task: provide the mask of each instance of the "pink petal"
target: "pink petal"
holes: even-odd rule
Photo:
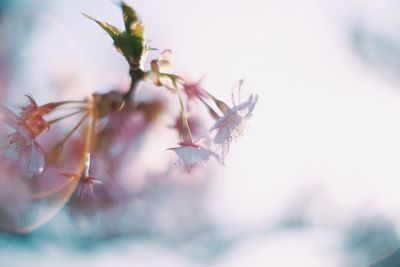
[[[195,144],[191,144],[193,145],[183,145],[179,147],[171,148],[168,150],[174,150],[177,155],[179,159],[178,162],[179,162],[185,166],[186,171],[190,171],[193,167],[200,165],[201,165],[207,161],[212,157],[216,158],[219,162],[219,156],[210,150],[206,148],[204,148]]]
[[[30,157],[29,171],[39,174],[43,172],[45,164],[45,155],[43,150],[40,145],[35,142],[34,142],[32,146],[31,159]]]
[[[45,157],[43,149],[35,142],[34,142],[30,145],[28,145],[22,148],[20,152],[19,158],[19,162],[18,163],[24,174],[28,177],[32,177],[36,175],[40,174],[43,172],[45,164]]]
[[[226,125],[219,128],[218,129],[216,134],[214,138],[214,143],[220,145],[228,142],[231,141],[232,137],[231,136],[232,132],[230,128]]]
[[[20,119],[13,111],[4,106],[0,106],[0,113],[4,115],[5,117],[5,123],[6,123],[11,126],[11,127],[16,128],[18,124],[18,120]]]

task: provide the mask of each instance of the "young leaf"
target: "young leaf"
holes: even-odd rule
[[[121,2],[121,6],[123,13],[123,17],[125,25],[125,28],[126,32],[135,32],[135,29],[138,24],[139,24],[139,20],[137,15],[136,13],[131,7],[127,5],[123,2]]]
[[[118,51],[125,56],[129,63],[132,63],[132,60],[139,59],[140,61],[140,58],[143,52],[144,48],[143,42],[142,40],[131,35],[126,35],[128,34],[124,33],[114,40],[114,44]]]
[[[144,39],[145,31],[143,24],[137,24],[134,30],[133,35],[138,38],[142,40]]]
[[[121,31],[117,28],[116,27],[105,22],[102,22],[97,20],[90,16],[86,14],[82,13],[85,17],[95,22],[109,34],[113,40],[114,40],[120,36],[121,35]]]

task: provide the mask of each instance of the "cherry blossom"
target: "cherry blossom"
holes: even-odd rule
[[[218,155],[210,149],[206,147],[199,144],[199,141],[195,142],[193,140],[186,113],[183,104],[181,97],[179,97],[181,112],[182,124],[181,135],[183,142],[179,142],[179,147],[170,148],[169,150],[173,150],[177,154],[178,158],[178,163],[182,164],[187,172],[190,172],[193,167],[199,166],[208,161],[209,159],[214,158],[219,161]]]
[[[250,94],[246,100],[242,102],[241,100],[241,96],[243,88],[243,80],[240,80],[238,84],[238,89],[236,93],[232,93],[232,100],[234,106],[230,107],[222,101],[217,99],[209,94],[210,98],[214,101],[216,105],[223,114],[223,115],[218,118],[215,123],[211,130],[216,132],[213,139],[214,144],[220,147],[221,153],[221,159],[224,160],[226,154],[229,150],[229,147],[232,140],[237,140],[243,133],[247,126],[248,119],[250,119],[253,111],[258,99],[258,95]]]
[[[80,180],[75,192],[77,197],[82,200],[89,199],[87,198],[92,198],[94,195],[94,191],[93,186],[97,184],[102,184],[102,181],[99,180],[94,178],[95,177],[90,176],[90,153],[86,154],[86,158],[84,170],[80,178]]]
[[[203,123],[200,117],[196,115],[188,115],[187,121],[192,135],[195,138],[199,138],[203,136],[206,131],[204,127]],[[180,116],[176,117],[175,122],[172,126],[171,128],[175,129],[179,135],[180,136],[182,136],[184,128],[183,125],[183,120],[182,115],[178,115]]]
[[[183,88],[184,91],[188,98],[191,99],[202,97],[205,97],[206,95],[206,94],[201,86],[202,79],[198,80],[200,81],[194,82],[188,81],[184,81]]]
[[[8,159],[18,165],[26,176],[30,177],[43,172],[45,164],[45,158],[44,151],[41,147],[35,140],[35,136],[24,120],[6,107],[2,107],[0,112],[5,116],[4,120],[10,127],[14,129],[14,132],[7,136],[6,143],[1,148],[3,152],[2,154],[4,158]]]
[[[93,197],[94,193],[93,186],[97,184],[102,184],[102,181],[101,181],[90,176],[86,176],[82,177],[76,189],[76,193],[77,197],[83,200],[87,199],[88,198]]]
[[[173,150],[177,154],[178,158],[178,163],[182,164],[187,172],[191,171],[193,167],[200,166],[212,158],[219,160],[218,155],[211,150],[205,147],[200,145],[193,142],[187,143],[181,142],[179,147],[171,148],[168,150]]]
[[[54,107],[51,103],[39,107],[33,98],[29,96],[25,96],[29,99],[29,104],[21,108],[20,119],[24,121],[32,133],[35,137],[39,135],[45,129],[49,130],[51,124],[42,117],[50,112],[51,112]]]
[[[158,146],[158,141],[151,132],[159,130],[159,125],[164,125],[169,122],[166,117],[173,114],[176,119],[170,127],[180,136],[176,146],[168,149],[176,154],[178,163],[188,172],[214,159],[222,164],[231,142],[241,136],[257,102],[258,96],[251,94],[243,100],[241,96],[243,87],[243,81],[238,82],[238,91],[233,94],[231,106],[213,96],[203,88],[202,79],[196,80],[188,79],[172,70],[171,63],[172,52],[168,48],[151,61],[149,68],[145,61],[148,53],[153,50],[148,46],[145,37],[144,27],[135,11],[124,3],[120,3],[125,26],[124,30],[85,15],[108,33],[119,53],[123,55],[129,65],[130,89],[112,90],[107,92],[95,93],[81,100],[66,100],[38,105],[32,97],[27,96],[28,103],[15,112],[8,108],[0,105],[0,133],[3,137],[0,146],[1,169],[5,174],[0,180],[0,184],[11,177],[10,181],[26,191],[25,195],[15,194],[16,202],[0,200],[0,208],[13,210],[13,214],[7,214],[7,218],[0,220],[0,228],[7,228],[8,221],[20,224],[19,219],[28,226],[15,226],[17,231],[24,232],[31,231],[49,220],[67,203],[71,208],[71,214],[92,214],[103,209],[109,209],[124,199],[136,197],[142,193],[137,186],[148,181],[153,182],[147,173],[147,156],[150,155],[151,166],[157,165],[152,156],[158,157],[151,146],[147,146],[149,140]],[[172,95],[179,98],[180,114],[175,117],[177,110],[173,103],[164,98],[163,88]],[[203,122],[202,112],[208,112],[215,123],[210,132]],[[147,88],[141,84],[147,78],[158,88]],[[91,165],[91,154],[96,161],[94,172],[90,173]],[[21,210],[14,211],[15,203],[23,203]],[[135,180],[132,190],[124,185],[131,185],[130,174]],[[96,178],[97,174],[106,175],[102,182]],[[139,153],[141,149],[150,147],[149,153]],[[124,183],[118,186],[118,179],[122,179]],[[40,207],[36,217],[36,210],[30,207]],[[203,103],[207,110],[202,107],[196,108]],[[143,161],[146,166],[141,170]],[[165,174],[170,173],[167,167]]]

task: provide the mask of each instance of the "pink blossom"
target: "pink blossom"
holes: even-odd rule
[[[32,133],[34,137],[38,136],[41,133],[46,129],[48,130],[50,127],[50,123],[45,120],[43,116],[49,113],[54,107],[51,103],[42,106],[38,106],[34,99],[29,96],[25,96],[29,99],[29,104],[21,108],[20,116],[20,120],[24,121],[27,127]]]
[[[93,186],[97,184],[102,184],[102,181],[101,181],[90,176],[84,176],[82,177],[81,177],[78,185],[76,189],[76,194],[79,199],[84,200],[90,198],[92,198],[94,195],[94,191]]]
[[[183,87],[183,89],[188,98],[191,99],[202,97],[204,97],[207,95],[201,86],[202,79],[198,80],[200,81],[195,82],[185,81]]]
[[[84,172],[82,174],[78,185],[75,192],[78,198],[82,200],[89,199],[87,198],[91,198],[94,196],[94,192],[93,187],[96,184],[102,184],[102,181],[101,181],[90,176],[91,155],[87,152],[86,156]]]
[[[30,177],[43,172],[45,164],[45,158],[44,151],[41,147],[35,140],[35,138],[25,122],[13,112],[5,107],[0,108],[5,117],[4,121],[16,131],[8,136],[5,144],[1,148],[3,151],[3,157],[12,161],[19,166],[26,176]]]
[[[218,118],[214,125],[211,129],[211,131],[216,131],[213,141],[216,145],[220,146],[221,152],[221,159],[223,160],[225,156],[229,149],[230,142],[239,138],[243,133],[246,128],[248,119],[250,119],[251,116],[258,99],[258,95],[250,94],[248,98],[243,102],[241,102],[241,96],[243,84],[243,80],[239,81],[238,90],[236,94],[232,93],[232,100],[234,106],[230,107],[222,101],[218,100],[211,96],[220,110],[224,114]]]
[[[188,115],[187,122],[191,132],[192,136],[199,138],[203,136],[205,131],[203,128],[204,128],[203,124],[201,120],[198,116],[194,115]],[[184,128],[183,121],[181,113],[175,120],[175,124],[171,127],[175,129],[176,129],[180,137],[181,136],[183,135]]]
[[[168,150],[174,150],[178,157],[178,163],[182,164],[187,172],[191,171],[193,167],[199,166],[203,164],[213,157],[219,161],[218,155],[209,149],[193,142],[181,142],[179,147],[171,148]]]
[[[213,152],[213,151],[194,142],[192,136],[190,127],[188,122],[188,118],[185,110],[182,98],[179,95],[179,101],[181,109],[181,114],[182,126],[180,130],[180,133],[182,140],[179,147],[171,148],[168,150],[174,150],[178,157],[178,163],[183,164],[186,171],[190,172],[193,167],[201,165],[207,161],[212,157],[216,158],[219,161],[218,155]]]

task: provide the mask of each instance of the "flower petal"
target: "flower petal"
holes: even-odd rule
[[[40,145],[35,142],[33,142],[32,147],[30,162],[29,167],[29,171],[36,174],[39,174],[43,172],[45,165],[45,155],[43,150]]]
[[[43,172],[45,164],[45,158],[43,149],[36,142],[32,142],[32,144],[24,146],[24,147],[20,149],[19,160],[17,163],[20,167],[22,171],[26,176],[30,178]]]
[[[204,148],[195,144],[190,144],[192,145],[182,145],[179,147],[171,148],[168,150],[174,150],[178,157],[178,162],[184,165],[185,169],[185,170],[189,172],[193,167],[201,165],[207,161],[212,157],[216,158],[219,162],[219,156],[210,150],[206,148]]]
[[[5,123],[6,123],[12,127],[15,128],[19,125],[18,124],[19,119],[18,115],[13,112],[13,111],[6,107],[1,105],[0,108],[0,113],[5,117],[4,119]]]

